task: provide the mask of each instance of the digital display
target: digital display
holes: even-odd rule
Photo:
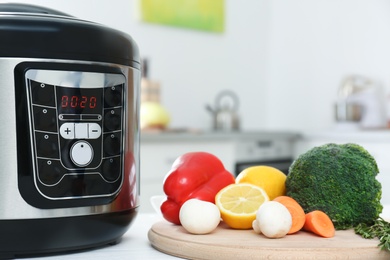
[[[97,104],[97,100],[96,96],[81,96],[75,95],[71,96],[67,95],[63,95],[61,98],[61,108],[79,108],[83,109],[88,108],[93,109],[95,108]]]
[[[75,88],[61,87],[57,86],[57,104],[58,110],[60,114],[102,114],[103,92],[103,88]]]

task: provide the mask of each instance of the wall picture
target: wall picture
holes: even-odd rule
[[[185,28],[201,30],[213,32],[224,32],[224,0],[139,0],[141,21],[145,22]]]

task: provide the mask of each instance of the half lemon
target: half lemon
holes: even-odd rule
[[[265,201],[269,201],[269,198],[266,192],[261,188],[255,185],[247,183],[230,184],[218,192],[215,198],[215,202],[221,213],[222,220],[230,227],[236,229],[248,229],[252,228],[252,223],[256,218],[256,213],[259,208]]]

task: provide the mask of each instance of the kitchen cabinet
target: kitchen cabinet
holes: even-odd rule
[[[140,151],[141,195],[141,212],[149,212],[153,211],[150,201],[150,197],[156,195],[163,195],[163,184],[164,178],[169,171],[176,158],[187,152],[202,151],[211,153],[217,156],[222,162],[227,170],[234,174],[236,167],[239,162],[246,163],[244,162],[253,163],[281,158],[292,158],[293,148],[293,141],[299,136],[295,133],[283,132],[182,132],[178,133],[174,132],[164,132],[160,133],[141,133]]]
[[[355,143],[364,147],[375,159],[378,165],[379,171],[377,178],[382,183],[382,204],[390,204],[390,161],[388,156],[390,149],[390,131],[385,130],[381,131],[366,131],[344,132],[327,132],[307,133],[303,133],[300,139],[295,142],[294,149],[294,158],[313,147],[328,143],[336,143],[340,144],[345,143]]]

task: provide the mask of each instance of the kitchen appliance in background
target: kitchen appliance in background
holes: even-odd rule
[[[141,84],[140,99],[141,103],[144,102],[148,101],[160,103],[160,84],[158,81],[152,80],[149,76],[149,61],[146,57],[141,60],[141,66],[142,70],[141,77]]]
[[[140,126],[141,130],[145,131],[164,130],[168,127],[170,121],[170,117],[168,112],[166,108],[161,104],[160,92],[161,90],[159,82],[154,80],[150,79],[149,74],[149,60],[143,57],[142,62],[141,92],[140,95],[141,99],[140,108]]]
[[[336,123],[341,124],[350,123],[350,125],[354,125],[358,128],[367,129],[376,129],[385,128],[387,125],[385,102],[385,97],[382,86],[370,79],[360,76],[349,76],[344,79],[339,89],[338,95],[338,99],[336,103]]]
[[[0,258],[9,258],[47,253],[53,253],[84,249],[116,243],[128,229],[138,210],[139,204],[139,126],[138,122],[139,104],[140,64],[138,48],[131,37],[118,31],[87,21],[83,21],[60,12],[39,6],[16,4],[0,4],[0,84],[2,93],[0,97],[0,143],[2,148],[0,154]]]
[[[272,140],[267,140],[247,141],[241,141],[237,146],[234,174],[236,176],[242,171],[247,168],[253,166],[264,165],[273,167],[278,169],[287,175],[289,170],[289,168],[293,161],[292,142],[290,139],[286,139]]]
[[[237,131],[240,127],[240,123],[238,113],[237,114],[239,104],[239,100],[237,95],[233,91],[225,90],[221,92],[216,96],[215,104],[214,108],[209,105],[206,106],[206,109],[211,113],[213,121],[213,130],[222,131]]]

